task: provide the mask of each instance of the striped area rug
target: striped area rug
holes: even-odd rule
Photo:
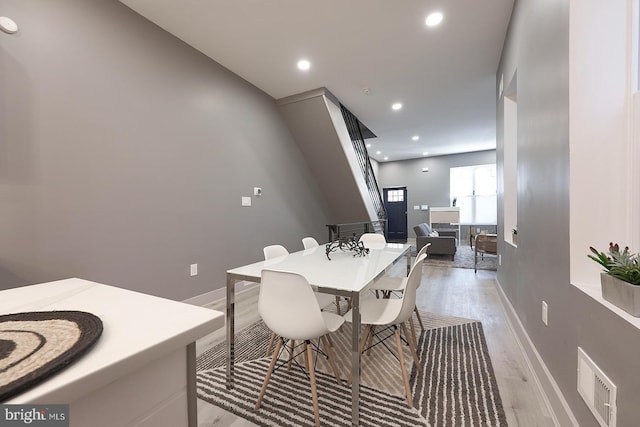
[[[418,371],[411,363],[412,359],[407,349],[404,356],[411,374],[411,384],[414,401],[413,410],[406,405],[398,360],[381,344],[362,357],[361,394],[360,414],[363,426],[495,426],[507,424],[482,329],[481,323],[465,319],[426,313],[421,313],[426,328],[419,336],[418,351],[422,367]],[[236,386],[232,391],[225,388],[225,348],[223,343],[204,352],[197,360],[198,382],[198,397],[259,425],[272,426],[313,426],[313,412],[308,378],[299,370],[282,368],[273,374],[261,409],[255,413],[253,409],[270,360],[264,356],[270,332],[262,322],[257,322],[236,335]],[[322,426],[350,426],[351,402],[351,388],[337,384],[326,361],[319,357],[317,366],[319,407]],[[334,349],[344,379],[350,368],[350,324],[345,324],[340,331],[332,334]]]

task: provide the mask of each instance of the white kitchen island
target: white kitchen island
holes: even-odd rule
[[[125,426],[166,427],[197,426],[195,354],[195,340],[225,325],[221,312],[84,280],[75,278],[64,280],[0,291],[0,315],[23,312],[65,310],[77,310],[92,313],[101,319],[104,328],[101,336],[89,351],[66,368],[32,388],[1,403],[12,404],[70,404],[70,425],[74,427],[110,427]]]

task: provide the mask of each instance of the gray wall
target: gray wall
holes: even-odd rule
[[[504,74],[505,86],[517,68],[518,132],[517,174],[518,178],[518,248],[499,241],[499,251],[502,255],[502,266],[498,268],[498,280],[527,333],[562,392],[581,427],[598,425],[576,390],[577,347],[582,346],[618,387],[618,426],[638,425],[640,410],[637,404],[640,390],[639,362],[637,356],[640,352],[640,332],[600,304],[570,285],[569,184],[569,1],[542,2],[531,0],[521,0],[516,2],[498,73]],[[503,164],[503,109],[500,101],[497,112],[497,156],[499,177]],[[541,301],[547,301],[549,308],[549,327],[541,322]],[[499,236],[503,236],[502,221],[503,212],[499,209]],[[502,200],[502,183],[499,183],[499,208]]]
[[[450,206],[450,168],[475,165],[496,163],[496,150],[484,151],[401,161],[380,163],[377,177],[380,188],[403,186],[407,186],[408,210],[408,237],[416,237],[412,227],[420,223],[428,222],[429,218],[428,211],[414,210],[415,205],[427,205],[435,207]],[[424,167],[429,168],[429,172],[421,172]]]
[[[1,0],[2,14],[13,18],[21,28],[15,36],[0,33],[0,283],[0,289],[75,276],[175,299],[185,299],[225,285],[225,269],[262,259],[262,246],[280,242],[292,250],[302,249],[300,239],[308,234],[324,240],[325,224],[333,220],[330,211],[278,111],[273,99],[116,1],[52,0]],[[263,197],[253,198],[253,207],[241,207],[241,196],[251,196],[255,185],[263,188]],[[190,263],[199,263],[199,276],[189,277]]]

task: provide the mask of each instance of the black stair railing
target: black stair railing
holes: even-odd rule
[[[368,191],[370,195],[379,220],[387,220],[387,215],[382,196],[379,189],[367,150],[359,120],[345,106],[341,104],[341,110],[359,163],[365,180]]]

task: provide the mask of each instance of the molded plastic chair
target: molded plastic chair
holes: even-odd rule
[[[265,260],[269,260],[280,257],[285,256],[289,254],[288,250],[282,245],[270,245],[263,248]],[[329,294],[314,292],[314,294],[320,307],[324,308],[334,302],[333,296]],[[267,348],[266,354],[269,355],[274,341],[275,341],[276,334],[272,332]],[[293,349],[294,341],[292,341],[292,347],[291,352]]]
[[[373,249],[381,249],[385,247],[387,242],[384,235],[376,233],[365,233],[360,236],[359,242],[362,242],[366,248]]]
[[[311,249],[314,248],[319,247],[319,244],[315,238],[311,237],[306,237],[302,239],[303,246],[305,250]],[[337,313],[341,315],[340,308],[340,298],[339,296],[335,296],[335,302],[337,309]]]
[[[369,346],[369,348],[393,336],[395,337],[397,356],[400,362],[400,366],[405,388],[406,398],[408,406],[412,408],[412,398],[408,374],[404,362],[404,355],[402,347],[400,329],[404,334],[405,338],[409,345],[415,365],[419,368],[419,361],[416,350],[416,341],[408,334],[404,323],[410,318],[416,303],[416,290],[421,281],[422,261],[426,258],[426,254],[422,254],[413,265],[407,278],[406,285],[401,299],[367,299],[360,302],[361,325],[366,325],[365,330],[361,337],[359,348],[362,353],[369,334],[375,335],[378,339],[376,343]],[[380,334],[389,328],[393,329],[393,334],[381,338]],[[344,317],[347,322],[352,322],[352,311],[350,310]],[[382,331],[374,332],[374,327],[385,327]]]
[[[403,292],[406,287],[407,281],[407,277],[399,277],[383,276],[369,287],[371,290],[376,291],[376,296],[380,290],[386,298],[390,297],[392,293],[398,293]],[[417,254],[413,266],[415,266],[422,254],[426,256],[422,259],[426,258],[428,252],[428,248],[432,243],[428,243],[423,246]],[[424,325],[416,305],[414,311],[417,317],[421,329],[424,330]],[[410,322],[411,330],[414,340],[416,340],[415,328],[414,327],[413,321],[410,317]],[[420,286],[421,282],[419,282],[418,289]]]
[[[407,277],[382,276],[382,277],[372,284],[370,287],[371,290],[375,290],[387,292],[401,292],[405,289]],[[428,248],[431,244],[430,242],[422,247],[420,251],[418,252],[414,261],[414,266],[419,257],[424,254],[426,255],[428,252]]]
[[[263,248],[263,251],[265,260],[269,260],[275,258],[287,255],[290,253],[288,251],[284,246],[280,245],[271,245]]]
[[[306,355],[306,363],[309,374],[314,409],[315,425],[320,426],[316,385],[313,350],[311,340],[319,339],[323,344],[338,384],[342,384],[326,334],[336,331],[344,322],[344,318],[335,314],[321,311],[310,285],[304,277],[296,273],[268,270],[263,270],[258,305],[259,313],[266,325],[280,337],[274,352],[254,409],[259,409],[278,358],[279,353],[285,344],[285,340],[296,340],[304,342],[304,351]]]
[[[319,244],[315,238],[311,237],[306,237],[302,239],[302,241],[304,249],[311,249],[317,247],[319,247]]]

